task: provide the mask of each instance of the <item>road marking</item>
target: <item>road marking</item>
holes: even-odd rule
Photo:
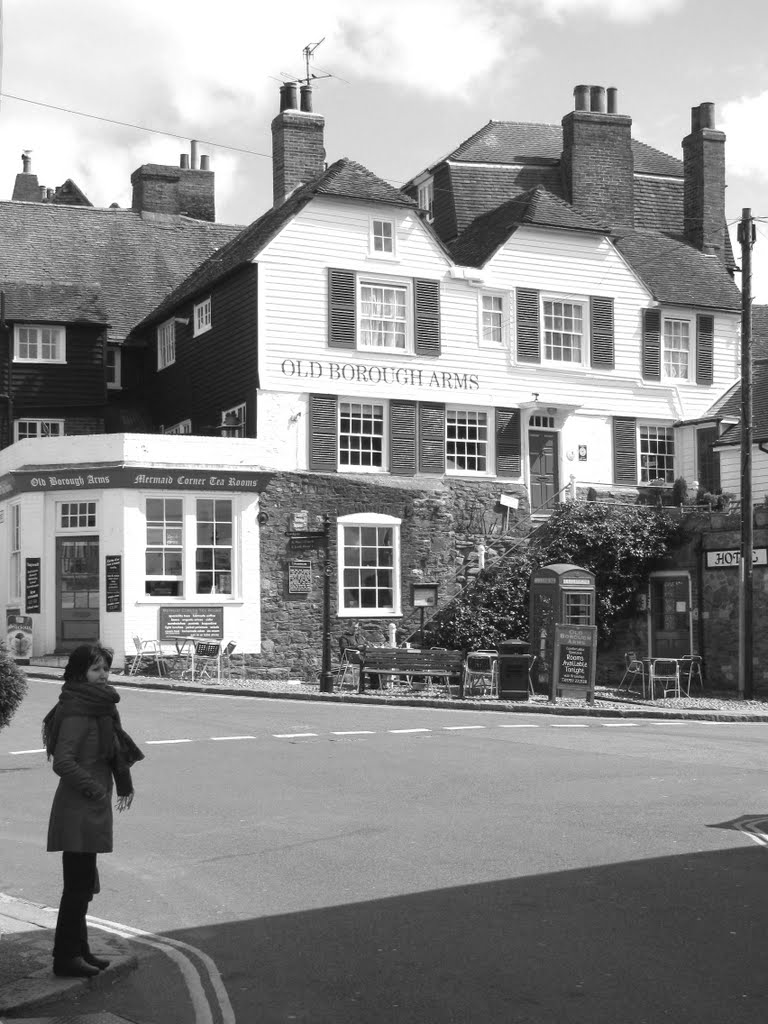
[[[291,738],[312,737],[316,737],[319,735],[317,733],[309,732],[300,732],[302,733],[282,734],[272,734],[274,738]]]
[[[351,730],[349,731],[335,731],[330,734],[333,735],[342,736],[353,735],[374,735],[376,731],[370,730]]]
[[[14,755],[32,754],[41,753],[45,752],[45,748],[38,748],[36,749],[22,750],[14,751],[10,751],[9,754],[13,756]]]
[[[588,727],[586,723],[551,723],[549,727],[556,728],[586,728]]]
[[[396,734],[417,733],[424,733],[432,731],[427,728],[410,728],[408,729],[394,729],[386,730],[390,733]]]
[[[514,728],[539,728],[539,723],[514,723],[512,724],[500,724],[499,728],[513,729]]]
[[[190,743],[193,741],[188,738],[183,738],[181,739],[148,740],[143,741],[148,745],[173,744],[177,744]]]
[[[484,729],[487,727],[483,725],[460,725],[458,726],[445,726],[442,728],[446,731],[472,730],[475,729]]]
[[[618,727],[634,727],[638,723],[632,722],[623,722],[607,723],[600,723],[600,725],[607,728]]]
[[[234,735],[232,736],[214,736],[209,738],[213,741],[219,741],[242,740],[252,740],[257,738],[253,735]]]

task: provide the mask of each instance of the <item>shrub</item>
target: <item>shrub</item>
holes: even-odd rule
[[[26,678],[9,653],[4,642],[0,640],[0,730],[8,725],[27,692],[27,682]]]

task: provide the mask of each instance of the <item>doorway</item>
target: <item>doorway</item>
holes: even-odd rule
[[[56,547],[56,648],[57,652],[68,652],[80,645],[97,641],[100,635],[99,542],[98,537],[57,538]]]
[[[650,585],[651,656],[677,658],[691,653],[690,581],[687,575],[652,576]]]
[[[530,429],[528,433],[530,477],[530,504],[532,513],[541,512],[552,508],[556,502],[559,489],[558,472],[558,434],[553,431]]]

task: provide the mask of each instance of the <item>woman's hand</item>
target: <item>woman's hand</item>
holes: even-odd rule
[[[130,793],[119,797],[116,803],[117,810],[121,812],[130,808],[132,804],[134,795],[134,790]]]

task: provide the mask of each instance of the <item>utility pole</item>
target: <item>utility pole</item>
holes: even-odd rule
[[[743,699],[751,699],[753,692],[753,540],[752,465],[753,413],[752,404],[752,249],[757,235],[750,208],[743,208],[737,236],[741,246],[742,262],[741,372],[741,531],[739,617],[739,692]]]
[[[331,668],[331,615],[330,611],[331,593],[331,575],[332,571],[331,558],[330,522],[327,513],[323,519],[324,551],[323,582],[323,600],[322,651],[321,669],[319,685],[319,691],[328,693],[333,691],[333,678]]]

